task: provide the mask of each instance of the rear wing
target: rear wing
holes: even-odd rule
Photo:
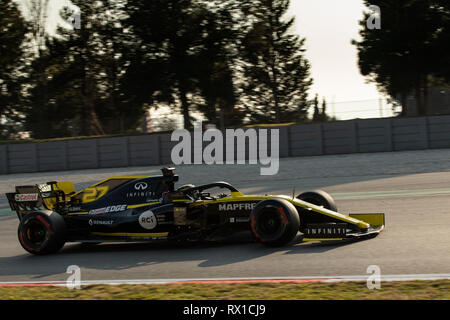
[[[31,212],[44,209],[56,211],[64,211],[66,205],[66,201],[70,198],[70,195],[74,189],[72,183],[62,182],[48,182],[48,184],[21,186],[16,186],[16,192],[6,194],[11,210],[16,211],[19,219]]]
[[[11,210],[16,211],[19,219],[20,219],[25,215],[29,213],[34,211],[43,209],[43,208],[47,209],[43,198],[42,193],[45,187],[37,185],[31,186],[16,186],[16,192],[6,194]]]

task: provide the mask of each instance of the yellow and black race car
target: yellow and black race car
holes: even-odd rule
[[[25,186],[16,186],[16,192],[6,194],[12,210],[16,211],[20,220],[18,235],[20,243],[25,250],[34,254],[44,254],[56,252],[67,242],[155,241],[213,240],[239,232],[250,231],[257,240],[269,246],[279,246],[291,243],[300,231],[303,241],[334,241],[375,236],[384,229],[384,214],[354,214],[346,215],[339,213],[331,196],[322,191],[305,192],[295,197],[279,195],[244,195],[229,183],[219,182],[199,186],[185,185],[176,189],[174,184],[179,180],[173,168],[163,168],[161,176],[112,177],[77,192],[71,182],[50,182],[41,185]]]

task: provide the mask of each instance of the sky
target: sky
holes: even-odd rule
[[[347,0],[343,1],[329,0],[291,0],[291,5],[288,15],[295,16],[296,21],[294,32],[306,40],[306,56],[312,66],[311,72],[314,83],[310,92],[313,97],[316,93],[321,97],[325,97],[329,106],[339,118],[370,117],[380,117],[379,104],[378,98],[382,97],[373,83],[368,84],[359,71],[356,47],[351,44],[352,39],[359,40],[359,22],[363,15],[363,11],[368,11],[361,0]],[[383,111],[381,115],[386,116],[391,115],[390,108],[383,102]],[[370,111],[352,112],[358,110],[372,110]],[[330,103],[335,102],[334,108]]]
[[[310,91],[311,98],[317,93],[320,99],[325,98],[328,103],[328,113],[336,116],[340,119],[363,118],[386,116],[391,116],[392,113],[383,96],[377,91],[375,84],[366,82],[365,78],[360,74],[357,63],[357,50],[351,43],[352,39],[359,39],[359,26],[358,22],[362,17],[363,11],[367,11],[362,0],[291,0],[291,7],[286,17],[295,16],[296,22],[292,32],[306,38],[306,56],[312,67],[311,71],[314,83]],[[60,9],[65,5],[70,4],[70,0],[50,0],[48,28],[51,33],[61,21],[59,14]],[[380,97],[382,102],[380,112]]]
[[[367,85],[359,72],[357,64],[357,49],[350,43],[352,39],[359,39],[359,28],[358,21],[362,18],[362,13],[365,8],[361,0],[347,0],[343,1],[327,0],[291,0],[290,15],[296,16],[295,32],[302,37],[306,37],[306,55],[312,66],[312,75],[315,81],[312,90],[322,96],[326,96],[330,101],[334,94],[336,101],[356,100],[378,98],[378,92],[374,85]]]

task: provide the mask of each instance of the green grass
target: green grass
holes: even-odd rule
[[[450,280],[434,281],[385,282],[381,284],[381,290],[368,290],[365,282],[313,283],[298,284],[294,283],[267,283],[221,284],[186,284],[132,285],[96,285],[84,286],[80,289],[69,290],[65,287],[0,287],[0,300],[41,300],[54,299],[59,300],[108,299],[127,300],[131,299],[160,300],[201,300],[205,299],[212,300],[373,300],[406,300],[410,299],[421,300],[450,300]]]

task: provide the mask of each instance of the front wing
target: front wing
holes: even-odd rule
[[[385,229],[385,217],[384,213],[373,213],[369,214],[365,213],[366,214],[349,214],[349,217],[367,223],[370,227],[356,230],[349,229],[346,223],[331,223],[313,224],[307,225],[307,227],[304,234],[303,241],[338,241],[347,239],[368,238],[375,236]]]

